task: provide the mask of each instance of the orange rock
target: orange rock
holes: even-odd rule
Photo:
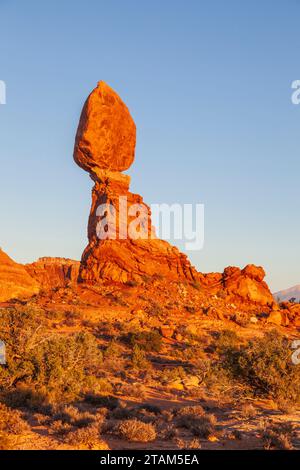
[[[174,328],[166,325],[164,325],[160,327],[160,331],[162,336],[166,338],[172,338],[172,337],[174,333]]]
[[[123,171],[129,168],[134,159],[136,139],[136,129],[135,124],[126,106],[116,92],[111,89],[105,82],[100,81],[97,86],[89,96],[83,108],[76,136],[74,152],[74,158],[77,164],[90,173],[95,173],[97,169],[101,169],[115,171]]]
[[[84,169],[90,172],[91,176],[95,183],[92,194],[92,204],[88,226],[88,233],[89,243],[82,256],[79,279],[82,283],[97,284],[101,279],[125,283],[133,280],[141,283],[145,277],[160,276],[169,279],[195,280],[199,275],[187,259],[185,255],[165,241],[156,238],[151,221],[151,211],[144,203],[142,197],[129,191],[129,177],[119,172],[129,167],[134,158],[135,138],[135,126],[127,108],[115,92],[103,82],[99,82],[98,86],[89,97],[83,109],[76,138],[74,156],[76,162]],[[142,215],[140,225],[145,229],[142,237],[137,239],[127,234],[130,223],[135,219],[131,214],[124,223],[120,218],[120,197],[126,198],[126,202],[128,210],[136,205],[143,205],[146,213]],[[98,215],[98,207],[107,203],[114,209],[116,226],[116,239],[110,238],[104,239],[98,236],[97,229],[103,217]],[[110,229],[112,222],[103,224],[103,229]]]
[[[79,273],[80,262],[64,258],[58,258],[44,257],[33,263],[25,265],[25,268],[32,277],[37,280],[41,287],[46,290],[60,287],[64,287],[77,282]]]
[[[11,299],[22,299],[28,298],[39,292],[40,288],[39,283],[29,275],[24,266],[15,262],[0,249],[0,301],[4,302]]]
[[[135,144],[135,125],[126,106],[115,92],[103,82],[99,82],[98,86],[91,94],[84,105],[75,141],[74,159],[83,169],[89,172],[95,183],[92,193],[92,204],[88,226],[88,244],[82,256],[79,277],[80,282],[94,285],[103,280],[125,283],[129,281],[140,283],[144,280],[155,276],[169,280],[185,280],[197,282],[202,290],[210,295],[214,293],[229,299],[229,303],[236,300],[244,304],[251,303],[266,306],[270,309],[274,302],[272,295],[267,285],[263,280],[265,276],[263,268],[248,264],[243,270],[236,267],[227,267],[223,273],[200,274],[196,271],[185,255],[165,241],[157,239],[151,221],[151,212],[143,202],[142,197],[129,191],[130,178],[120,172],[130,167],[134,158]],[[131,208],[135,205],[142,205],[148,210],[140,218],[140,225],[147,236],[136,239],[126,235],[133,216],[126,221],[120,221],[120,197],[126,198],[127,207]],[[97,231],[100,225],[102,232],[109,232],[113,225],[111,220],[107,221],[104,213],[99,215],[98,208],[104,204],[108,204],[111,212],[115,214],[116,238],[99,237]],[[223,318],[222,312],[217,314],[217,318]]]
[[[223,280],[224,286],[229,295],[238,297],[243,300],[263,305],[273,305],[274,301],[272,294],[268,286],[263,280],[265,276],[265,272],[262,267],[258,267],[253,265],[249,265],[242,269],[229,267],[224,270]]]
[[[283,320],[282,315],[280,311],[272,311],[269,315],[267,319],[267,323],[271,323],[277,325],[277,326],[281,326],[283,324]]]

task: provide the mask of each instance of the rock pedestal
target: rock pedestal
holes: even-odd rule
[[[185,279],[194,280],[198,274],[189,262],[186,256],[168,243],[156,238],[151,222],[151,213],[149,207],[145,205],[141,196],[129,192],[130,177],[120,172],[129,168],[134,159],[136,136],[135,125],[126,106],[115,92],[103,82],[99,82],[86,101],[81,116],[75,142],[74,157],[75,162],[89,173],[95,184],[92,193],[92,204],[88,226],[88,235],[89,243],[82,256],[79,278],[80,282],[95,283],[102,279],[121,282],[138,281],[154,276],[163,276],[170,279]]]

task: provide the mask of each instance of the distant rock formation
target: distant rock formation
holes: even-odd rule
[[[211,273],[205,274],[199,273],[201,285],[211,293],[220,293],[222,290],[224,296],[235,301],[255,303],[262,305],[272,305],[274,300],[268,285],[264,282],[265,274],[264,268],[253,265],[248,265],[243,269],[236,267],[226,267],[223,273]]]
[[[88,235],[89,243],[82,256],[79,280],[88,283],[97,283],[100,279],[123,282],[132,281],[140,282],[146,277],[163,276],[169,279],[182,279],[195,280],[198,274],[192,266],[185,255],[165,241],[157,239],[152,226],[150,209],[145,206],[147,213],[141,216],[140,225],[144,231],[143,236],[138,238],[127,237],[128,225],[137,214],[128,215],[128,222],[120,222],[120,197],[127,198],[127,214],[135,204],[142,205],[143,201],[142,197],[129,192],[130,177],[120,172],[129,168],[134,159],[136,137],[135,132],[135,125],[127,108],[120,98],[108,85],[101,81],[87,99],[82,112],[75,142],[74,155],[75,162],[89,173],[95,183],[92,194],[92,204],[88,226]],[[99,216],[98,207],[109,203],[114,208],[117,234],[116,239],[100,239],[97,230],[104,216]],[[102,229],[105,229],[106,220],[102,225]]]
[[[4,302],[11,299],[26,299],[38,293],[40,289],[38,282],[29,275],[24,266],[15,262],[6,254],[0,249],[0,302]]]
[[[288,301],[292,299],[295,301],[293,302],[300,302],[300,285],[295,285],[297,286],[294,286],[285,290],[280,291],[273,294],[274,299],[277,301],[277,300],[284,301]]]
[[[29,275],[37,281],[43,290],[47,290],[57,288],[64,287],[77,282],[79,272],[80,262],[64,258],[59,258],[43,257],[33,263],[25,265],[25,268]]]

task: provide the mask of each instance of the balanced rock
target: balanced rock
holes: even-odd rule
[[[122,282],[134,281],[141,282],[146,278],[157,275],[169,279],[182,279],[195,280],[198,274],[185,255],[165,241],[157,239],[151,223],[151,210],[143,201],[142,197],[129,191],[130,177],[121,173],[133,163],[135,148],[135,125],[127,107],[113,90],[103,82],[99,82],[97,87],[91,94],[84,105],[76,137],[74,153],[75,162],[89,173],[95,183],[92,193],[92,204],[88,226],[88,235],[89,243],[82,256],[79,278],[80,282],[94,284],[102,280]]]
[[[136,127],[127,107],[116,93],[104,82],[100,81],[97,86],[89,96],[84,105],[81,116],[75,140],[74,158],[77,164],[85,170],[91,173],[97,173],[97,169],[116,171],[123,171],[129,168],[134,159],[136,140]]]
[[[38,293],[40,289],[39,283],[29,275],[24,266],[15,262],[6,254],[0,249],[0,301],[3,302],[13,299],[26,299]]]

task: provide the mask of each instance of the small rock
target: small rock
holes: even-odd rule
[[[282,316],[280,311],[272,311],[267,319],[267,323],[271,323],[280,326],[282,325]]]
[[[167,325],[164,325],[160,327],[160,331],[162,336],[166,338],[172,338],[172,337],[174,333],[174,328],[171,327]]]

